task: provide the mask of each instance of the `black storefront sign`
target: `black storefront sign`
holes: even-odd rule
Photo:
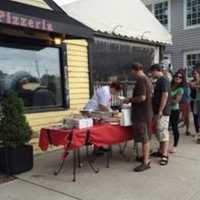
[[[92,30],[69,16],[59,7],[51,0],[47,1],[52,10],[43,9],[33,6],[11,1],[5,0],[0,0],[0,24],[9,25],[17,27],[28,28],[30,29],[56,33],[59,34],[66,35],[70,38],[93,38],[93,30]]]
[[[19,26],[21,27],[34,29],[46,31],[51,32],[55,32],[55,24],[52,23],[54,22],[47,21],[49,20],[33,17],[32,17],[11,12],[0,10],[0,23],[10,25]]]

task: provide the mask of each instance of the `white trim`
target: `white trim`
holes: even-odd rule
[[[168,0],[168,31],[171,32],[171,0]]]
[[[189,53],[184,52],[183,54],[183,58],[184,60],[183,62],[184,68],[188,69],[187,68],[187,56]]]
[[[155,47],[154,50],[154,63],[159,63],[160,61],[160,48],[159,47]],[[153,63],[152,62],[152,64],[153,64]]]
[[[170,33],[171,31],[171,0],[157,0],[153,2],[152,3],[152,12],[154,15],[155,17],[155,4],[161,3],[164,2],[168,2],[168,25],[167,29]],[[165,27],[164,24],[163,26]]]
[[[188,0],[184,0],[184,3],[183,10],[184,8],[183,12],[184,26],[184,30],[188,30],[198,28],[200,28],[200,24],[195,25],[187,26],[187,14],[186,16],[187,11],[186,13],[187,7],[186,6],[187,2],[186,1]]]

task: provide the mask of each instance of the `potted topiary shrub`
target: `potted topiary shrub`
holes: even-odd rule
[[[13,91],[3,96],[0,103],[1,107],[0,128],[0,139],[1,143],[0,152],[0,170],[10,175],[18,174],[32,169],[33,165],[33,147],[27,143],[31,140],[32,131],[28,123],[24,114],[24,108],[22,100],[19,98],[17,96]]]

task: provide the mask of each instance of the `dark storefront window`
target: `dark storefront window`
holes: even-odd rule
[[[63,105],[63,93],[61,72],[60,53],[60,49],[58,48],[37,46],[23,46],[15,45],[14,47],[8,46],[0,46],[0,96],[2,96],[6,91],[13,90],[23,99],[25,107],[29,110],[45,109],[49,108],[62,107]]]
[[[100,41],[95,41],[92,47],[92,55],[93,63],[92,74],[92,78],[94,82],[103,82],[109,80],[110,77],[116,77],[120,80],[123,81],[127,81],[132,80],[132,76],[130,72],[131,66],[134,62],[138,62],[142,63],[145,67],[145,71],[147,72],[150,65],[151,66],[154,60],[154,52],[155,52],[153,47],[142,47],[136,46],[132,43],[126,43],[114,42],[107,40],[98,40]]]

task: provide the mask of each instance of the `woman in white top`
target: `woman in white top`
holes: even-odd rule
[[[84,110],[89,111],[108,111],[112,108],[110,108],[111,104],[111,97],[112,95],[116,95],[121,89],[120,83],[118,82],[111,82],[110,84],[97,89],[94,95],[90,101],[88,102],[84,108]]]

